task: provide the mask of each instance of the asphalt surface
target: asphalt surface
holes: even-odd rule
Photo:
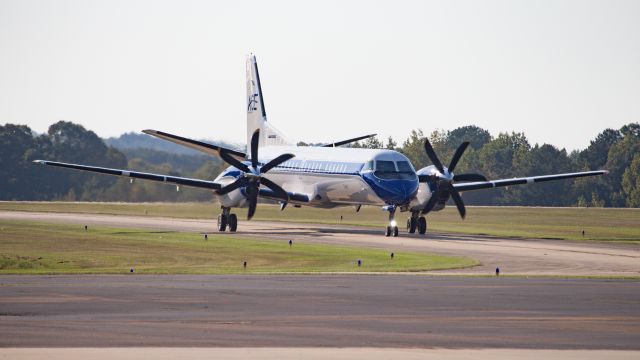
[[[275,347],[484,348],[586,349],[640,350],[640,280],[455,277],[435,277],[420,275],[212,276],[166,275],[133,275],[117,276],[0,276],[0,347],[111,347],[115,346],[248,347],[270,346]]]
[[[606,279],[525,277],[531,275],[640,276],[640,248],[633,245],[530,239],[506,239],[484,236],[432,233],[427,238],[403,234],[398,238],[385,238],[378,229],[332,225],[256,222],[241,222],[237,235],[277,241],[289,241],[383,248],[392,251],[420,251],[472,257],[483,263],[475,268],[422,274],[382,275],[228,276],[149,275],[95,276],[20,276],[0,275],[0,358],[41,358],[50,354],[48,347],[57,347],[57,358],[108,358],[110,353],[102,348],[131,347],[114,357],[137,358],[146,352],[136,347],[156,347],[229,349],[217,356],[236,358],[263,354],[262,350],[251,352],[246,348],[273,347],[272,358],[322,357],[320,348],[329,351],[328,357],[336,358],[345,354],[373,359],[395,357],[407,358],[429,356],[433,358],[573,358],[634,358],[640,349],[640,279]],[[0,218],[76,224],[94,226],[130,227],[209,233],[209,241],[216,241],[215,221],[84,214],[0,212]],[[497,265],[502,274],[526,275],[518,278],[499,277],[438,276],[444,274],[492,274]],[[505,349],[501,352],[433,352],[431,348],[468,349]],[[586,349],[613,350],[636,350],[631,352],[581,352]],[[161,353],[170,359],[182,354],[167,351]],[[405,354],[406,349],[430,350]],[[519,349],[537,349],[535,353]]]
[[[391,251],[415,251],[469,257],[480,261],[482,265],[471,268],[436,272],[447,274],[492,274],[498,266],[502,274],[513,275],[606,276],[629,276],[640,277],[640,247],[636,244],[616,244],[559,240],[523,239],[513,239],[485,236],[448,233],[428,233],[426,237],[402,232],[399,238],[385,237],[379,228],[371,228],[322,224],[324,225],[278,222],[240,221],[236,236],[253,237],[278,241],[288,241],[382,248]],[[77,224],[80,229],[85,225],[96,226],[143,228],[162,230],[208,233],[213,242],[217,233],[215,220],[162,218],[139,216],[21,212],[0,211],[0,219],[25,220]]]

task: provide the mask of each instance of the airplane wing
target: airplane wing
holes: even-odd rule
[[[195,179],[156,174],[124,170],[90,166],[66,163],[42,160],[34,160],[33,162],[39,164],[60,167],[99,173],[111,175],[127,177],[137,179],[149,180],[167,183],[214,190],[220,189],[221,185],[212,181]]]
[[[598,171],[593,171],[570,173],[548,175],[528,177],[496,180],[453,184],[454,188],[459,191],[466,191],[517,185],[543,182],[550,181],[573,178],[608,174],[608,170],[596,170]]]
[[[305,194],[295,193],[286,191],[290,201],[294,203],[308,203],[310,200],[309,196]],[[266,198],[276,201],[281,201],[282,199],[275,194],[272,190],[263,188],[259,188],[259,196]]]
[[[335,147],[355,142],[361,140],[373,137],[377,135],[378,134],[368,134],[370,135],[366,135],[358,137],[340,141],[328,144],[323,145],[320,147]]]
[[[165,140],[202,152],[212,155],[219,156],[219,152],[222,148],[229,154],[241,160],[246,160],[246,154],[242,152],[199,141],[190,139],[160,131],[150,129],[142,130],[143,133]]]

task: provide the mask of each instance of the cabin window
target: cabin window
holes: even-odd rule
[[[372,161],[368,161],[363,167],[361,171],[372,171],[374,167],[374,162]]]

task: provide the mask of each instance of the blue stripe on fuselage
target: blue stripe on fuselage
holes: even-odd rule
[[[304,160],[290,160],[270,170],[273,172],[283,172],[300,173],[323,174],[356,175],[358,175],[364,164],[360,163],[326,161]],[[234,167],[230,167],[224,172],[223,176],[228,176],[237,177],[241,175],[241,171]],[[249,166],[250,166],[250,162],[242,162]],[[262,167],[266,162],[258,164]]]
[[[418,189],[419,182],[417,176],[412,179],[382,179],[374,175],[374,172],[364,172],[362,175],[363,180],[367,183],[379,198],[383,200],[386,204],[393,205],[401,205],[408,204],[415,195]]]

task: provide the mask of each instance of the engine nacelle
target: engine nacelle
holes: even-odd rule
[[[429,182],[422,182],[419,184],[417,193],[414,199],[410,202],[409,207],[410,210],[414,211],[422,209],[428,202],[432,195],[432,189],[436,189],[435,183]],[[417,175],[430,176],[436,174],[437,170],[432,164],[431,166],[425,167],[415,172]]]
[[[223,207],[243,207],[247,206],[247,197],[243,194],[241,189],[237,189],[224,195],[218,195],[218,199],[220,203]],[[224,187],[232,183],[237,180],[237,178],[241,176],[242,172],[232,167],[229,167],[213,181],[220,184]]]

